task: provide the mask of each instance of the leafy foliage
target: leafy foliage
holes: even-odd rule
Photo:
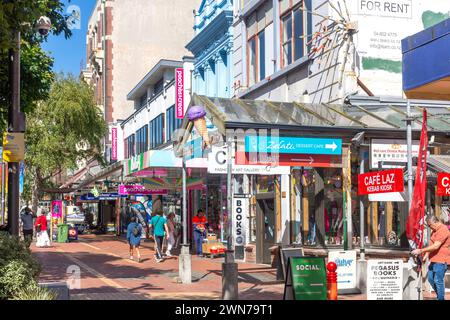
[[[20,289],[34,283],[37,276],[39,275],[41,268],[36,259],[32,256],[30,251],[26,247],[23,241],[16,237],[14,237],[5,232],[0,232],[0,299],[5,299],[13,297],[16,292]]]
[[[33,282],[32,284],[18,290],[14,295],[12,299],[13,300],[55,300],[57,296],[54,292],[46,288],[40,286]]]
[[[95,103],[93,90],[84,82],[71,76],[59,75],[52,85],[48,99],[39,103],[37,107],[28,115],[27,120],[26,142],[27,148],[25,161],[27,169],[25,188],[40,188],[49,182],[50,178],[57,172],[68,169],[77,169],[77,162],[94,158],[101,159],[101,141],[107,132],[107,126],[100,110]],[[26,195],[30,194],[29,190],[24,190]]]

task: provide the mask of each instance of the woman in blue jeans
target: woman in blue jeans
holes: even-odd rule
[[[428,279],[434,291],[436,292],[438,300],[445,300],[445,290],[444,279],[447,268],[447,262],[450,261],[450,233],[447,227],[439,221],[437,217],[433,215],[426,216],[426,222],[432,231],[430,242],[430,245],[424,248],[413,250],[412,254],[416,255],[425,254],[424,260],[429,253],[430,264],[428,270]]]

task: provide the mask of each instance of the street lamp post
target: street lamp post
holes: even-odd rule
[[[183,284],[189,284],[192,282],[191,257],[189,249],[189,244],[187,238],[188,227],[187,222],[187,203],[186,168],[186,164],[183,152],[182,159],[182,187],[183,191],[182,202],[182,223],[183,237],[183,241],[181,249],[181,253],[179,257],[179,278]]]
[[[8,132],[14,133],[17,132],[25,132],[25,116],[20,110],[20,61],[21,35],[19,30],[13,30],[14,46],[9,52],[10,64],[10,79],[11,101],[9,108],[8,119]],[[19,162],[10,162],[8,165],[8,206],[8,229],[10,234],[17,236],[19,235],[19,175]],[[51,20],[47,17],[43,16],[39,18],[36,24],[36,29],[42,36],[46,36],[51,28]]]

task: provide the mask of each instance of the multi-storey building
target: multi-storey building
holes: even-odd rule
[[[155,0],[151,1],[131,0],[124,1],[98,0],[90,18],[86,40],[87,50],[87,64],[86,69],[83,73],[84,79],[91,84],[94,88],[98,106],[103,110],[106,121],[110,126],[119,120],[127,118],[134,110],[134,104],[126,98],[130,83],[137,83],[145,74],[150,67],[154,65],[163,57],[170,59],[176,59],[189,53],[184,47],[194,34],[191,24],[192,9],[198,4],[198,0],[185,0],[181,1],[169,0]],[[105,155],[108,160],[110,154],[110,143],[106,142]],[[110,135],[107,140],[111,141]]]

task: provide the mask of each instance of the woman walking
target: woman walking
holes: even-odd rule
[[[175,242],[175,223],[174,219],[175,215],[174,213],[169,213],[169,214],[167,217],[167,224],[168,234],[169,236],[167,242],[167,247],[166,256],[170,257],[172,256],[171,251],[174,246]]]
[[[129,244],[130,248],[130,259],[133,260],[133,256],[134,250],[136,250],[138,259],[138,263],[139,262],[141,261],[141,257],[139,249],[143,229],[139,222],[139,220],[137,216],[133,216],[127,228],[127,240]]]
[[[50,240],[47,231],[47,221],[46,217],[45,212],[43,209],[39,214],[38,212],[38,217],[35,222],[35,224],[37,239],[36,246],[39,247],[50,247]]]
[[[155,215],[151,220],[149,226],[153,229],[153,233],[155,240],[155,252],[156,250],[155,258],[157,263],[163,261],[162,250],[162,246],[164,237],[169,238],[169,234],[167,224],[167,219],[163,215],[162,210],[158,210]]]

